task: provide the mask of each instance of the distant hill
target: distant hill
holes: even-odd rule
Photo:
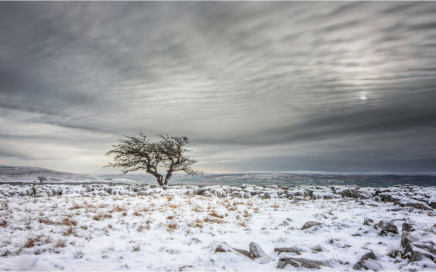
[[[133,181],[129,179],[119,177],[115,177],[110,179],[104,177],[79,174],[75,174],[66,172],[61,172],[49,169],[37,167],[21,166],[12,166],[0,165],[0,183],[5,182],[33,182],[38,181],[37,176],[44,175],[47,179],[46,183],[61,183],[65,182],[70,183],[70,182],[79,183],[95,182],[114,183],[132,183]]]

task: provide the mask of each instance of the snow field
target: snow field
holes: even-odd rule
[[[420,239],[436,241],[435,212],[409,208],[400,208],[390,202],[384,203],[369,199],[358,200],[349,198],[319,199],[315,200],[304,197],[292,200],[285,198],[248,198],[228,196],[221,198],[215,196],[183,195],[177,188],[164,191],[157,187],[155,194],[145,195],[130,195],[82,196],[76,193],[56,196],[1,196],[0,203],[0,270],[176,270],[180,271],[217,270],[245,271],[250,270],[283,270],[276,267],[278,259],[284,257],[297,257],[326,263],[321,270],[352,270],[353,265],[365,254],[371,251],[375,253],[378,260],[372,264],[374,269],[411,271],[416,270],[436,270],[436,265],[429,259],[411,263],[401,257],[401,233],[381,236],[373,225],[363,225],[365,218],[371,218],[376,223],[381,220],[393,222],[401,231],[402,222],[412,222]],[[235,252],[216,252],[217,246],[226,245],[247,251],[250,241],[259,244],[272,261],[262,264]],[[302,255],[291,252],[277,254],[273,248],[292,247]],[[321,225],[304,230],[300,230],[307,221],[318,221]],[[310,270],[305,268],[287,265],[284,270]]]

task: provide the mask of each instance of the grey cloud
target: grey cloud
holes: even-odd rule
[[[434,47],[436,36],[434,15],[436,4],[431,2],[187,2],[1,2],[0,7],[0,50],[0,111],[8,121],[19,124],[38,123],[63,128],[49,136],[41,132],[31,134],[37,144],[55,143],[79,148],[95,154],[109,147],[118,137],[143,131],[150,136],[164,132],[191,137],[194,146],[208,146],[209,154],[225,154],[228,158],[216,158],[221,161],[234,161],[238,153],[247,152],[247,146],[263,148],[279,145],[301,153],[306,145],[317,145],[319,150],[311,150],[315,156],[300,163],[296,157],[280,157],[274,148],[269,153],[271,169],[286,170],[293,164],[305,169],[314,168],[327,158],[342,165],[343,157],[358,151],[363,161],[371,159],[377,161],[374,150],[386,150],[390,158],[379,158],[380,164],[396,170],[395,164],[403,154],[408,154],[418,161],[433,157],[425,151],[434,144],[436,82],[436,62]],[[241,169],[257,165],[254,161],[261,160],[262,154],[248,153],[255,158],[239,162]],[[9,132],[0,136],[9,141],[15,133]],[[24,135],[16,135],[16,142],[27,142]],[[407,153],[412,143],[416,145],[412,154]],[[392,138],[383,143],[382,139],[388,135]],[[348,168],[358,168],[359,162],[355,163]],[[207,160],[207,153],[200,153],[201,157]],[[235,151],[222,153],[222,149]],[[364,143],[374,145],[365,148]],[[328,144],[339,139],[333,146]]]

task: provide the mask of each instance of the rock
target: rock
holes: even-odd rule
[[[374,253],[372,252],[370,252],[361,257],[360,261],[357,262],[353,267],[354,270],[360,270],[363,268],[366,270],[370,269],[373,270],[376,265],[380,266],[379,264],[370,260],[376,260],[378,259]],[[379,270],[381,269],[377,269],[375,270]]]
[[[351,189],[346,189],[339,192],[337,193],[343,197],[356,198],[356,199],[362,197],[359,191],[358,192],[359,188],[349,188]]]
[[[251,259],[251,257],[250,252],[246,251],[247,250],[238,249],[231,247],[225,243],[223,243],[219,245],[218,246],[215,250],[215,253],[220,253],[231,252],[244,255],[246,257]]]
[[[215,249],[215,253],[222,253],[227,252],[229,251],[222,247],[224,246],[221,245],[217,245],[219,246]]]
[[[321,223],[316,221],[309,221],[305,223],[301,229],[302,230],[308,229],[315,226],[321,225]]]
[[[251,259],[251,255],[250,252],[247,251],[242,249],[233,248],[234,250],[243,255]]]
[[[404,231],[409,232],[414,231],[413,226],[412,224],[408,223],[404,222],[406,223],[403,223],[402,228],[403,233]]]
[[[324,250],[322,246],[318,245],[313,247],[312,248],[312,253],[316,253],[323,252]]]
[[[409,263],[419,261],[424,257],[431,259],[435,264],[436,262],[436,249],[433,242],[425,243],[409,242],[405,248],[404,247],[403,256],[410,258],[409,259]]]
[[[318,261],[309,260],[300,258],[281,258],[278,260],[278,264],[277,268],[282,269],[286,267],[289,264],[295,267],[304,267],[310,269],[321,269],[321,266],[328,266],[323,263]]]
[[[413,242],[415,241],[411,239],[409,235],[409,233],[405,232],[403,232],[402,235],[401,240],[401,244],[402,248],[406,248],[411,242]]]
[[[265,193],[260,194],[260,197],[263,199],[270,199],[271,197],[269,193],[265,192]]]
[[[272,260],[269,257],[257,243],[253,242],[252,241],[249,245],[250,255],[251,258],[262,264],[268,263]]]
[[[388,233],[399,234],[397,226],[395,225],[391,222],[385,222],[381,220],[378,224],[374,225],[374,228],[379,229],[380,229],[379,234],[379,235],[384,236],[386,236]]]
[[[280,254],[284,252],[296,253],[297,255],[301,255],[300,250],[296,248],[293,248],[290,247],[286,248],[274,248],[275,253],[276,252],[278,252],[278,254]]]
[[[369,226],[373,223],[375,222],[371,219],[367,218],[365,219],[364,220],[363,226],[364,225],[365,225]]]

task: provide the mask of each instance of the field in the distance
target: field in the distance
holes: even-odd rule
[[[21,186],[0,184],[0,270],[175,270],[180,271],[197,270],[303,270],[320,268],[324,270],[351,270],[360,266],[375,270],[436,270],[435,246],[436,234],[435,218],[436,188],[411,186],[395,187],[380,190],[376,188],[326,187],[266,188],[255,186],[232,187],[216,186],[199,188],[195,186],[175,186],[165,190],[148,186],[72,185],[39,185],[34,188],[30,185]],[[262,248],[260,257],[248,246],[252,241]],[[312,227],[301,229],[309,221],[317,222]]]

